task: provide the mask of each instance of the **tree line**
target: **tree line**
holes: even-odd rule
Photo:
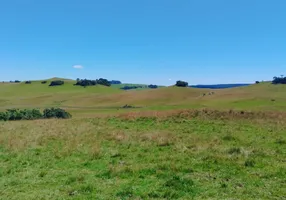
[[[102,78],[94,80],[82,79],[77,79],[77,80],[76,84],[73,85],[80,86],[85,86],[83,87],[89,86],[100,85],[109,86],[107,87],[111,86],[111,82],[106,79]]]
[[[122,84],[121,81],[116,80],[108,81],[107,79],[101,78],[95,80],[85,79],[79,79],[79,77],[76,81],[75,86],[81,86],[85,87],[88,86],[103,85],[109,87],[113,84]],[[125,86],[120,89],[126,90],[142,88],[146,87],[149,88],[154,89],[158,88],[158,85],[151,84],[147,86],[136,85],[130,86]],[[57,86],[64,85],[64,81],[60,80],[55,80],[50,82],[49,86]],[[176,82],[175,86],[180,87],[188,87],[188,82],[182,81],[180,80]],[[31,81],[25,81],[25,84],[30,84],[33,82]],[[47,81],[43,81],[40,83],[45,84],[47,83]],[[22,81],[16,80],[15,83],[19,83]],[[281,78],[276,78],[279,79]],[[10,82],[12,82],[11,80]]]
[[[286,84],[286,77],[283,76],[279,77],[275,77],[277,76],[273,77],[273,79],[272,83],[275,84]]]

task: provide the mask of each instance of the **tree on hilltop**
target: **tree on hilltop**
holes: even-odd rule
[[[176,86],[179,87],[187,87],[188,86],[188,82],[182,81],[180,80],[176,82]]]

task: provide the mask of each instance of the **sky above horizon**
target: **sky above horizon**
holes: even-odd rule
[[[175,80],[184,80],[192,84],[247,83],[252,83],[257,80],[271,80],[273,76],[278,76],[286,72],[286,0],[177,0],[60,0],[39,1],[35,0],[10,0],[1,2],[0,11],[0,80],[6,81],[15,80],[36,80],[54,77],[95,79],[102,78],[117,80],[128,83],[138,83],[168,85],[174,84]]]

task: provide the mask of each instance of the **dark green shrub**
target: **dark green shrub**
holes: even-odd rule
[[[58,118],[67,119],[72,117],[71,114],[62,109],[58,108],[47,108],[49,109],[45,109],[43,113],[43,117],[46,118]]]
[[[64,84],[64,81],[60,80],[55,80],[57,81],[52,81],[49,86],[59,86]]]
[[[20,120],[23,119],[23,115],[20,111],[19,109],[8,109],[6,113],[7,113],[8,119],[8,120],[12,121],[16,120]]]
[[[26,81],[25,84],[31,84],[33,82],[29,81]]]
[[[7,121],[8,120],[8,116],[6,112],[0,112],[0,121]]]
[[[43,81],[40,83],[45,84],[47,83],[47,81]]]
[[[39,119],[43,118],[43,114],[39,111],[41,110],[35,109],[30,109],[32,110],[24,109],[26,110],[21,110],[20,113],[22,113],[22,119],[27,120],[32,120]]]
[[[33,120],[47,118],[62,118],[64,119],[71,118],[71,116],[69,113],[62,109],[58,108],[49,108],[51,109],[46,109],[44,110],[44,114],[42,114],[40,110],[36,109],[26,109],[22,110],[16,109],[9,109],[5,112],[0,112],[0,121],[7,121],[26,120]]]

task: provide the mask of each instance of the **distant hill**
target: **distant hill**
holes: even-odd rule
[[[196,88],[200,88],[213,89],[221,89],[232,88],[237,87],[248,86],[252,84],[216,84],[214,85],[193,85],[188,87]]]

